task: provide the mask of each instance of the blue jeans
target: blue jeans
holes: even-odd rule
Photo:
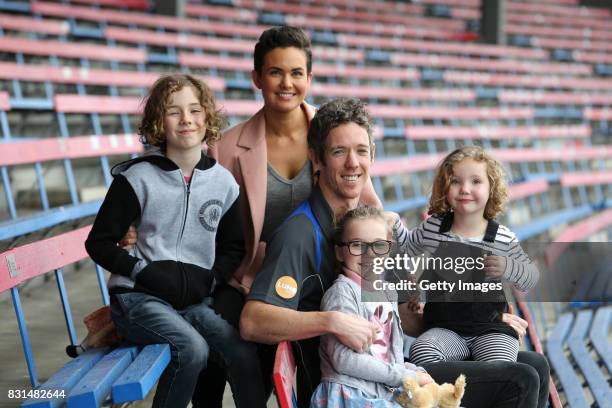
[[[131,292],[113,295],[111,306],[112,316],[120,334],[128,341],[140,345],[160,343],[168,343],[171,349],[171,361],[159,380],[152,407],[186,407],[191,399],[200,371],[206,368],[210,347],[218,352],[226,365],[237,408],[253,407],[260,408],[266,404],[255,345],[242,340],[237,330],[213,311],[206,301],[188,307],[182,310],[176,310],[168,303],[154,296],[142,293]]]

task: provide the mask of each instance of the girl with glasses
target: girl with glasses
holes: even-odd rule
[[[364,344],[360,353],[345,346],[332,334],[321,336],[320,349],[322,381],[311,398],[311,408],[338,407],[342,408],[357,407],[400,407],[394,400],[394,391],[406,377],[415,378],[421,386],[433,381],[424,369],[403,361],[403,337],[395,294],[381,291],[368,291],[371,270],[369,266],[374,258],[388,255],[391,247],[390,233],[382,210],[370,207],[359,207],[348,212],[339,222],[334,236],[336,257],[340,264],[342,273],[322,298],[321,311],[335,311],[360,316],[372,322],[377,328],[376,335],[372,342]]]

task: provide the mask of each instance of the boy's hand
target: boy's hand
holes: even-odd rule
[[[485,275],[490,278],[500,278],[503,276],[506,266],[507,261],[505,257],[492,255],[489,255],[484,258],[484,267]]]
[[[126,250],[130,250],[133,248],[137,241],[137,233],[136,228],[132,225],[131,224],[128,230],[125,235],[119,243],[119,245],[122,249]]]

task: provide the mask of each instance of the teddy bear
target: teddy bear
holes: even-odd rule
[[[464,375],[462,374],[456,380],[454,385],[447,383],[439,385],[434,382],[420,387],[415,379],[409,377],[403,380],[403,391],[397,396],[397,400],[400,405],[405,408],[458,408],[464,394],[466,382]]]

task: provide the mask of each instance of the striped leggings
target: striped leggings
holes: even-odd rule
[[[516,361],[519,348],[518,339],[502,333],[492,333],[476,336],[464,337],[450,330],[439,328],[433,328],[428,330],[416,339],[411,346],[408,360],[419,367],[424,364],[442,361],[463,361],[467,360],[482,361]]]

